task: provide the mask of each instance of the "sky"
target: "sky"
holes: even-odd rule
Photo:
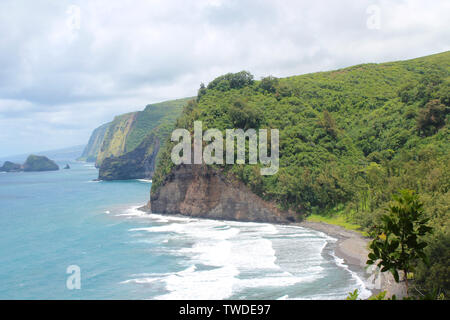
[[[450,1],[446,0],[339,0],[292,1],[284,0],[195,0],[191,1],[149,0],[74,0],[70,1],[60,0],[0,0],[0,157],[10,155],[86,144],[93,129],[113,119],[115,115],[144,109],[146,104],[196,95],[200,82],[207,83],[223,73],[249,70],[257,79],[269,75],[280,77],[335,69],[362,63],[402,60],[450,50]]]

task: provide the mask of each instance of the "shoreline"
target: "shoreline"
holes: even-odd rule
[[[367,247],[370,240],[357,232],[345,229],[337,225],[327,224],[323,222],[314,222],[304,221],[296,224],[294,224],[299,226],[317,231],[322,232],[329,236],[337,239],[335,253],[339,258],[344,259],[345,263],[348,265],[364,269],[366,265],[368,251]]]
[[[360,275],[365,274],[363,277],[366,284],[370,277],[366,270],[366,263],[368,256],[369,250],[367,249],[370,239],[353,230],[348,230],[340,226],[319,222],[304,221],[296,223],[281,224],[286,225],[297,226],[321,232],[333,238],[337,239],[333,250],[335,255],[339,258],[343,260],[350,270],[355,271]],[[401,298],[406,295],[403,284],[401,283],[396,283],[391,273],[386,272],[378,275],[379,282],[371,281],[373,288],[366,287],[366,289],[372,292],[372,296],[386,290],[386,298],[396,294],[397,299]],[[149,202],[143,206],[138,207],[137,210],[147,213],[152,213],[149,209]],[[215,219],[202,217],[198,219],[203,219],[218,220]],[[189,216],[181,215],[179,216],[194,218]],[[275,224],[268,222],[260,222],[264,223]]]
[[[299,226],[317,231],[322,232],[329,236],[337,239],[336,245],[334,251],[336,256],[344,260],[344,262],[349,268],[353,268],[362,271],[368,275],[366,272],[366,263],[369,250],[367,249],[370,239],[355,231],[347,230],[340,226],[329,224],[322,222],[314,222],[304,221],[294,224]],[[396,283],[391,273],[387,272],[378,274],[379,280],[371,283],[375,282],[375,288],[367,288],[374,295],[386,290],[386,297],[392,297],[394,294],[399,300],[406,295],[404,287],[402,283]],[[367,276],[365,280],[367,281],[369,277]]]

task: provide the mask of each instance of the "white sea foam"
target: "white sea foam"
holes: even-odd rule
[[[135,206],[131,207],[126,210],[125,209],[125,213],[118,214],[115,216],[133,217],[144,217],[147,215],[144,211],[137,209],[143,206],[142,205],[140,206]]]
[[[241,290],[252,288],[271,287],[285,287],[290,286],[301,283],[307,283],[315,281],[318,278],[312,275],[310,276],[304,276],[300,277],[292,275],[282,276],[283,275],[270,276],[266,275],[263,277],[259,278],[243,279],[239,279],[234,288],[237,292]]]
[[[166,284],[166,289],[171,293],[157,297],[161,299],[222,299],[230,296],[233,292],[233,287],[239,289],[249,287],[252,281],[237,278],[241,271],[250,270],[280,270],[276,263],[276,257],[270,240],[261,238],[261,234],[277,234],[276,226],[266,224],[248,224],[237,222],[230,223],[222,221],[191,219],[185,219],[176,217],[166,225],[135,228],[130,229],[131,232],[170,233],[175,237],[194,241],[192,247],[179,248],[173,254],[186,257],[194,264],[205,265],[216,268],[209,270],[186,270],[181,273],[167,275],[159,278]],[[278,277],[271,280],[258,280],[268,285],[275,285],[285,278]],[[162,218],[158,214],[152,218]],[[194,287],[197,293],[191,293]],[[290,283],[295,283],[298,279],[293,282],[291,278]],[[144,277],[144,282],[149,280]]]
[[[138,179],[136,180],[142,182],[147,183],[152,183],[152,180],[150,179]]]
[[[195,264],[181,271],[170,273],[141,274],[140,277],[130,279],[120,282],[123,284],[133,283],[138,284],[150,284],[159,281],[165,284],[166,289],[169,293],[155,297],[160,300],[169,299],[176,299],[174,300],[185,299],[195,300],[202,299],[223,299],[228,297],[232,294],[233,281],[238,273],[237,269],[230,266],[209,270],[198,271]]]
[[[234,266],[225,266],[220,268],[209,270],[200,271],[192,270],[186,270],[182,273],[173,274],[163,279],[166,285],[166,289],[170,293],[156,297],[156,299],[176,299],[174,300],[185,299],[195,300],[202,299],[224,299],[229,297],[233,292],[233,285],[239,272]]]
[[[132,232],[134,231],[138,231],[157,232],[175,232],[180,231],[185,227],[181,225],[166,225],[164,226],[149,227],[133,228],[132,228],[128,230]]]
[[[129,209],[120,215],[147,219],[148,224],[142,227],[128,229],[132,232],[136,232],[136,237],[149,237],[149,244],[155,243],[152,237],[159,233],[164,234],[164,240],[159,240],[158,252],[179,257],[191,267],[178,272],[161,274],[141,274],[123,283],[150,284],[156,281],[161,282],[169,293],[158,295],[156,299],[223,299],[259,288],[298,286],[320,280],[330,268],[322,253],[328,243],[338,240],[323,233],[297,226],[280,226],[272,224],[208,220],[186,217],[143,213],[137,206]],[[346,267],[341,260],[333,256],[337,265],[349,272],[361,292],[361,298],[371,294],[357,274]],[[341,288],[339,292],[311,294],[308,298],[313,297],[325,299],[341,298],[347,288]],[[287,295],[279,297],[285,299],[295,299],[295,295]],[[170,246],[166,245],[170,240],[175,240]],[[205,268],[196,268],[196,266],[209,266]],[[327,266],[325,271],[324,262]]]
[[[354,271],[350,270],[348,266],[346,265],[344,260],[338,257],[333,253],[332,254],[333,258],[335,259],[336,265],[344,269],[350,273],[352,278],[354,279],[358,287],[359,294],[359,298],[361,299],[365,299],[369,298],[372,294],[372,292],[371,291],[367,289],[367,287],[364,282]],[[352,290],[348,290],[350,291],[354,291],[353,287]]]
[[[149,221],[161,222],[184,221],[197,221],[197,219],[193,219],[188,217],[165,215],[149,213],[146,212],[138,209],[143,206],[145,205],[143,204],[141,205],[135,206],[129,207],[131,208],[126,209],[124,213],[117,214],[116,216],[121,216],[133,218],[141,218],[151,220]]]
[[[138,278],[134,279],[131,279],[120,282],[122,284],[132,283],[141,284],[146,284],[154,282],[160,280],[157,278]]]

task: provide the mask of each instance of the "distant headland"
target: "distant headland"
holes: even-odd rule
[[[52,160],[51,160],[45,156],[29,155],[26,160],[24,164],[20,164],[14,163],[10,161],[5,161],[3,165],[0,168],[0,172],[19,172],[23,171],[27,172],[46,171],[54,171],[59,170],[59,166]]]

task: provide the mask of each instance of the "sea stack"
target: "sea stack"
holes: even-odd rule
[[[34,171],[54,171],[59,170],[59,166],[53,161],[47,158],[46,156],[30,155],[27,159],[23,166],[23,171],[29,172]]]
[[[5,161],[2,167],[0,167],[0,172],[17,172],[22,171],[22,166],[19,164],[14,163],[9,161]]]

